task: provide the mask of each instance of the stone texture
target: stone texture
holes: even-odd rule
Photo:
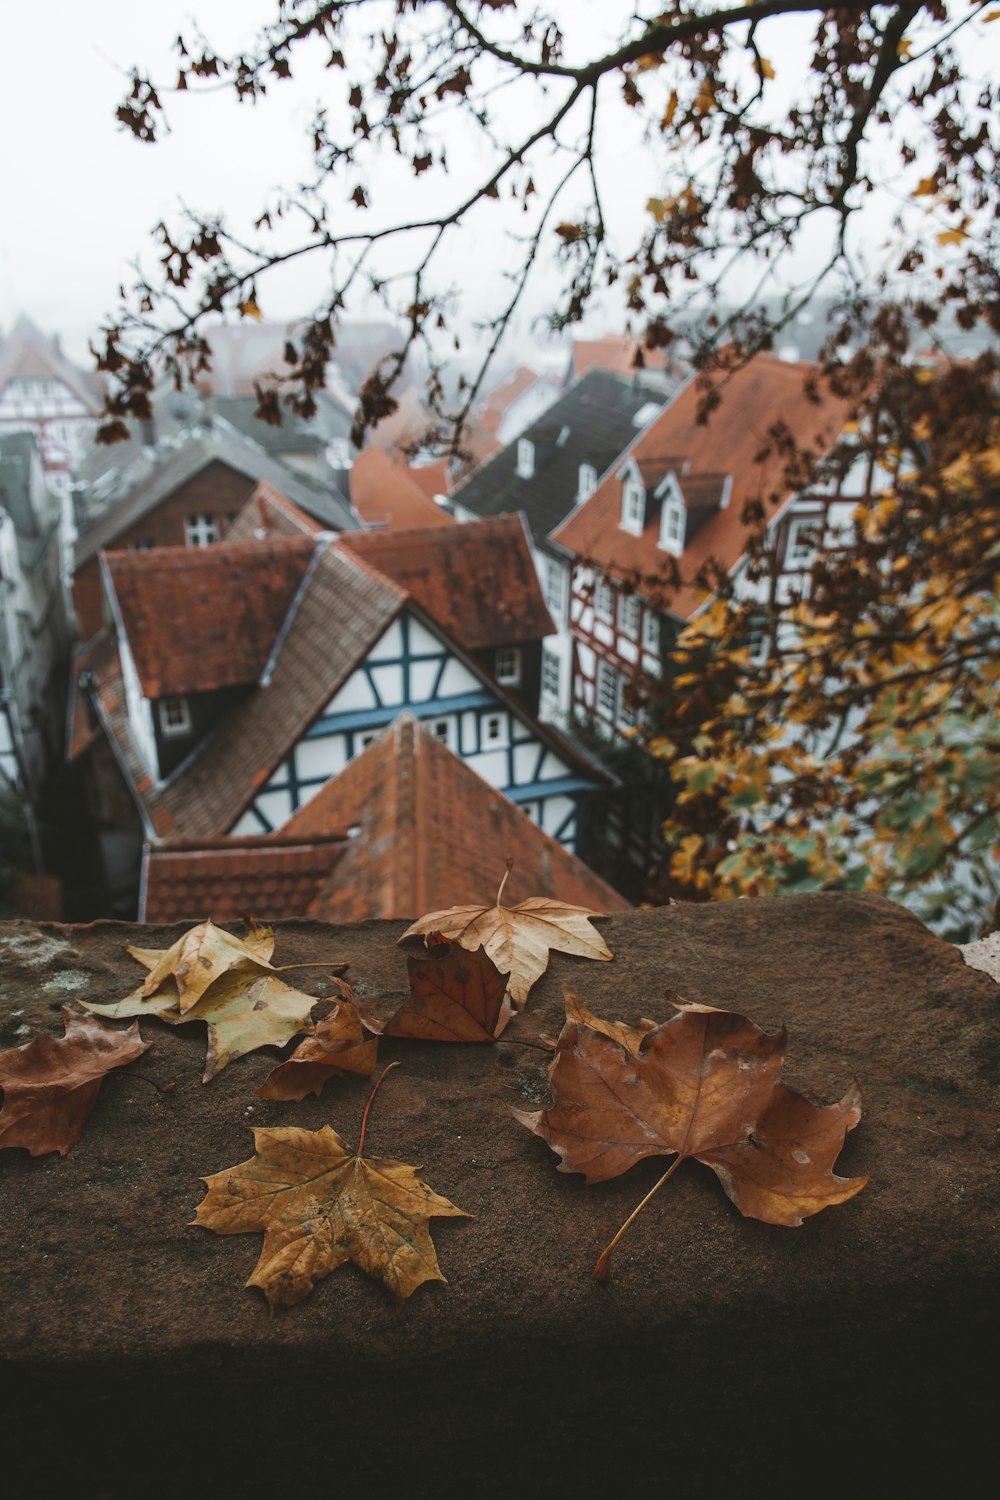
[[[263,1495],[287,1488],[357,1494],[596,1495],[682,1487],[685,1495],[749,1494],[776,1481],[813,1496],[960,1483],[987,1454],[993,1401],[977,1360],[995,1354],[997,1325],[997,986],[903,910],[875,896],[817,895],[617,914],[599,923],[617,958],[603,966],[554,954],[522,1017],[492,1049],[382,1041],[382,1060],[400,1059],[372,1110],[367,1151],[421,1165],[427,1182],[476,1218],[435,1221],[434,1237],[449,1286],[422,1287],[398,1315],[379,1286],[348,1265],[321,1283],[307,1301],[269,1321],[262,1296],[242,1288],[261,1248],[259,1235],[219,1238],[189,1224],[203,1192],[199,1180],[252,1154],[251,1124],[332,1125],[354,1143],[369,1084],[349,1077],[300,1105],[265,1102],[254,1095],[276,1058],[270,1050],[239,1060],[205,1087],[200,1082],[205,1030],[143,1023],[150,1048],[137,1070],[178,1088],[165,1096],[128,1072],[107,1081],[83,1139],[65,1159],[0,1155],[0,1460],[10,1493],[50,1495],[65,1479],[76,1496]],[[610,1285],[590,1280],[595,1255],[663,1169],[655,1160],[600,1188],[556,1171],[556,1157],[510,1118],[508,1106],[534,1107],[547,1096],[544,1054],[516,1043],[560,1028],[564,982],[598,1013],[630,1020],[667,1015],[666,991],[744,1011],[762,1026],[788,1026],[787,1082],[827,1101],[858,1079],[866,1111],[837,1165],[842,1174],[873,1173],[862,1195],[789,1231],[740,1218],[708,1170],[688,1162],[618,1247]],[[86,927],[0,924],[0,1046],[19,1046],[38,1025],[57,1031],[61,1004],[126,994],[140,973],[122,945],[168,946],[182,931],[99,922]],[[337,927],[292,921],[278,927],[276,961],[349,960],[351,981],[376,1014],[389,1015],[406,987],[400,921]],[[320,968],[294,977],[320,996]]]

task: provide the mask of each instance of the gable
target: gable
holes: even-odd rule
[[[229,832],[236,837],[278,831],[402,712],[407,709],[484,780],[526,810],[542,829],[569,847],[576,844],[579,833],[577,796],[594,783],[571,750],[527,716],[414,609],[406,607],[381,635],[262,785]]]

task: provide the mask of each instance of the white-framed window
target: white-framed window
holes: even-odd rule
[[[651,652],[659,652],[661,643],[660,639],[659,620],[654,610],[647,606],[644,611],[642,635],[644,650]]]
[[[609,622],[613,621],[614,597],[612,588],[608,579],[603,576],[599,576],[595,584],[594,599],[594,607],[597,618]]]
[[[619,597],[618,608],[618,627],[621,634],[632,640],[638,640],[639,628],[640,604],[637,596],[623,594]]]
[[[489,715],[485,721],[485,740],[491,743],[495,743],[500,741],[502,737],[502,718],[498,715]]]
[[[636,708],[627,700],[628,682],[625,676],[619,673],[617,687],[617,722],[622,729],[630,729],[635,727],[638,721],[638,714]]]
[[[581,463],[579,467],[577,500],[582,501],[589,497],[596,489],[597,481],[597,472],[595,467],[587,463]]]
[[[219,534],[218,525],[215,517],[207,514],[200,514],[187,517],[185,525],[186,544],[190,546],[204,546],[212,544],[219,540]]]
[[[509,686],[518,686],[521,680],[521,653],[519,648],[509,647],[498,650],[495,655],[495,669],[494,674],[498,683]]]
[[[661,521],[660,546],[675,556],[680,556],[684,550],[685,530],[685,515],[683,506],[675,496],[669,495],[664,499]]]
[[[604,717],[614,719],[617,713],[618,703],[618,674],[614,667],[601,658],[597,665],[596,702],[598,711]]]
[[[564,605],[564,587],[565,573],[562,563],[548,557],[546,561],[546,572],[545,593],[546,603],[555,618],[561,617]]]
[[[751,660],[755,664],[761,664],[767,658],[769,642],[768,638],[767,621],[765,615],[755,615],[750,618],[747,642],[747,650]]]
[[[542,689],[545,694],[558,698],[560,692],[561,676],[561,666],[559,657],[553,653],[543,649],[542,660]]]
[[[535,466],[534,444],[527,438],[518,439],[516,470],[517,476],[525,479],[533,477]]]
[[[621,524],[624,529],[636,535],[641,535],[645,518],[645,491],[642,485],[630,477],[625,480],[623,487]]]
[[[166,696],[158,702],[158,711],[160,727],[164,736],[177,736],[191,732],[192,727],[188,699],[182,696]]]
[[[820,527],[818,518],[805,517],[792,520],[789,526],[785,557],[785,566],[789,568],[805,568],[811,564],[816,555]]]

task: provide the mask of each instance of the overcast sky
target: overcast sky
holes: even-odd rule
[[[68,352],[82,361],[103,315],[114,307],[118,282],[130,279],[130,263],[140,251],[150,263],[150,231],[160,218],[175,219],[183,202],[202,210],[222,209],[234,224],[246,225],[277,186],[307,169],[303,142],[318,94],[336,76],[316,67],[273,91],[263,107],[237,106],[229,92],[174,101],[168,106],[172,132],[154,147],[143,146],[118,128],[114,115],[132,63],[139,63],[157,78],[174,78],[178,63],[170,47],[179,30],[190,32],[191,0],[46,0],[44,29],[28,5],[5,5],[3,62],[0,80],[3,204],[0,220],[0,332],[23,310],[46,331],[61,333]],[[470,311],[483,316],[502,288],[496,277],[511,255],[499,220],[481,224],[449,272],[473,292]],[[222,54],[250,41],[260,20],[274,12],[273,0],[203,0],[196,14],[209,39]],[[609,140],[615,221],[638,224],[646,198],[656,190],[648,157]],[[262,283],[259,296],[265,316],[287,318],[309,312],[327,284],[325,268],[303,262],[281,284]],[[803,34],[785,24],[768,48],[778,62],[779,84],[792,87]],[[381,187],[382,208],[427,209],[426,186],[392,178],[391,169]],[[600,0],[558,0],[586,21],[594,41],[610,8]],[[979,45],[975,60],[986,76],[1000,68],[999,22]],[[463,136],[448,146],[461,171],[479,171],[485,160]],[[533,297],[532,312],[546,305],[544,278]]]

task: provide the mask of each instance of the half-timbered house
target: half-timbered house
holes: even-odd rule
[[[258,595],[260,559],[272,549],[265,542],[215,547],[210,557],[190,548],[118,555],[105,559],[104,575],[116,628],[117,649],[99,656],[84,687],[90,708],[101,725],[137,809],[133,833],[136,860],[141,836],[214,837],[276,833],[405,709],[413,713],[443,743],[561,844],[575,852],[581,843],[586,794],[602,780],[597,766],[550,728],[539,723],[433,619],[410,592],[324,536],[273,544],[282,549],[286,609],[272,592],[269,629],[232,663],[231,632],[240,633],[240,597]]]

